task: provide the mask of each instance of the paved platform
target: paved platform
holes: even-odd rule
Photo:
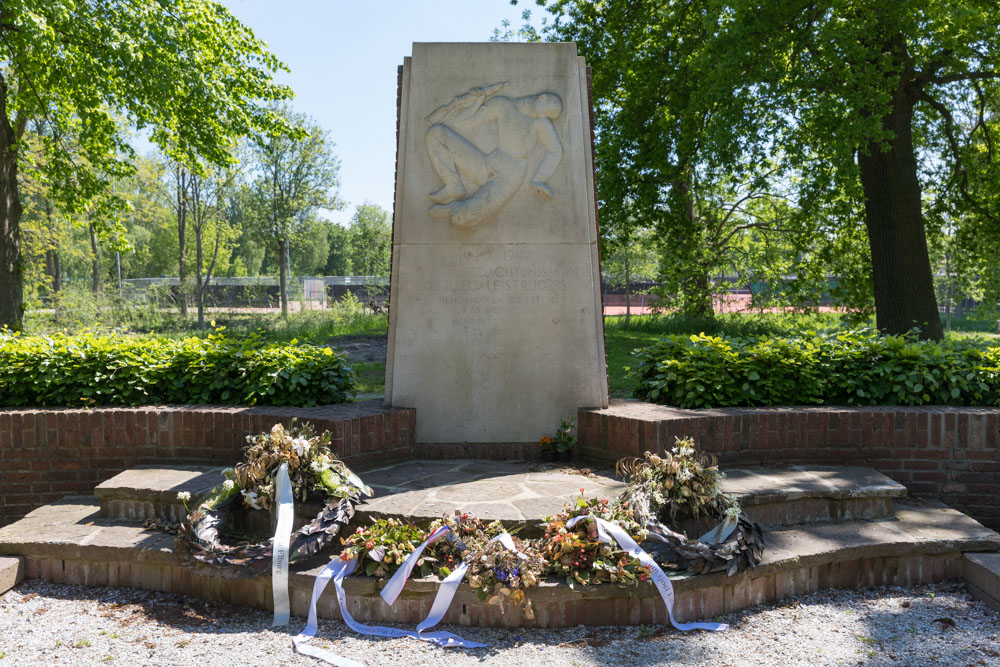
[[[359,521],[390,517],[426,524],[443,515],[465,510],[483,519],[523,525],[529,534],[539,530],[543,519],[556,513],[580,495],[616,498],[626,486],[611,470],[567,465],[475,460],[413,460],[363,472],[363,479],[374,488],[375,496],[359,507]],[[722,489],[738,498],[745,512],[765,527],[889,517],[893,512],[893,500],[906,496],[905,488],[873,469],[823,466],[728,470]],[[175,468],[153,467],[130,469],[95,488],[104,517],[135,521],[153,517],[179,522],[186,512],[176,498],[178,490],[192,493],[191,508],[221,479],[222,468],[215,466],[180,466]],[[307,522],[319,511],[319,505],[297,503],[299,523]]]
[[[681,578],[674,582],[678,616],[681,621],[697,620],[826,588],[922,584],[960,576],[967,553],[1000,549],[1000,536],[964,515],[934,502],[904,502],[897,508],[895,518],[797,526],[765,532],[765,556],[757,569],[728,577],[722,573]],[[26,577],[94,586],[130,586],[266,608],[272,607],[270,577],[239,578],[231,571],[189,562],[175,550],[174,536],[101,517],[97,499],[69,496],[61,502],[35,510],[20,521],[0,529],[0,553],[23,556]],[[532,621],[480,601],[474,591],[463,583],[444,620],[448,623],[489,626],[565,627],[579,625],[663,624],[667,619],[655,588],[648,583],[637,587],[595,586],[571,590],[557,580],[546,580],[530,593],[537,617]],[[435,578],[417,579],[408,583],[396,605],[388,607],[378,594],[384,582],[370,577],[350,577],[344,582],[352,613],[359,621],[413,623],[425,618],[439,585]],[[292,614],[305,615],[318,564],[293,564],[290,581]],[[333,593],[329,590],[320,600],[319,616],[340,618]]]

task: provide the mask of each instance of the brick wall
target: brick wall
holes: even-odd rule
[[[45,410],[0,410],[0,526],[16,520],[34,508],[69,494],[90,494],[95,485],[139,463],[175,460],[238,462],[247,435],[269,430],[276,422],[288,423],[293,417],[313,423],[319,431],[330,430],[333,450],[347,463],[361,469],[414,456],[415,411],[411,409],[386,409],[380,400],[312,408],[253,408],[186,406]]]
[[[683,410],[635,401],[616,400],[605,410],[580,410],[579,435],[583,457],[610,463],[624,456],[640,456],[644,450],[659,452],[673,445],[675,437],[692,436],[701,450],[717,454],[721,466],[795,464],[870,465],[902,484],[914,495],[933,496],[995,529],[1000,529],[1000,409],[963,407],[876,407],[848,408],[832,407],[742,408]]]

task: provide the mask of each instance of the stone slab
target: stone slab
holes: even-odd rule
[[[1000,553],[966,553],[963,558],[962,565],[962,576],[974,597],[983,601],[994,609],[1000,610]]]
[[[365,472],[363,478],[376,491],[376,496],[358,508],[359,517],[370,519],[386,517],[398,518],[425,524],[436,518],[458,512],[469,512],[481,518],[491,520],[497,519],[514,524],[523,524],[528,534],[539,531],[543,517],[554,515],[581,493],[581,488],[587,496],[617,497],[626,486],[609,470],[595,470],[585,475],[573,468],[548,465],[472,460],[458,460],[447,462],[417,460]]]
[[[417,408],[416,443],[532,442],[558,428],[559,420],[586,406],[607,406],[608,396],[604,348],[586,67],[573,44],[415,44],[402,74],[392,268],[385,404]]]
[[[676,614],[681,621],[697,620],[825,588],[926,584],[958,575],[962,552],[951,550],[958,545],[977,550],[995,550],[1000,543],[1000,535],[956,519],[958,513],[935,506],[914,506],[902,526],[890,529],[891,520],[795,528],[768,532],[764,561],[754,570],[728,577],[723,573],[675,578]],[[154,533],[100,518],[96,500],[72,497],[54,505],[34,511],[22,520],[0,529],[0,554],[15,554],[24,558],[26,577],[89,585],[121,585],[270,608],[270,577],[238,578],[234,572],[186,562],[174,548],[172,535]],[[530,625],[539,627],[665,623],[665,614],[655,589],[649,584],[636,587],[598,586],[573,589],[550,579],[530,592],[537,616],[532,622],[509,610],[505,616],[481,600],[463,583],[443,622],[496,627]],[[377,594],[385,582],[370,577],[349,577],[344,583],[353,614],[359,621],[413,623],[424,618],[440,583],[432,578],[410,580],[395,606],[387,607]],[[293,564],[290,585],[293,615],[305,615],[314,581],[321,564]],[[330,588],[319,601],[319,615],[328,618],[340,617]],[[956,540],[956,532],[968,531],[968,535]]]
[[[124,471],[95,487],[94,494],[98,499],[124,499],[154,502],[175,501],[178,493],[184,491],[191,493],[192,499],[189,505],[194,506],[215,486],[223,481],[223,467],[204,465],[173,465],[169,467],[155,466],[140,466]]]
[[[0,596],[2,596],[18,584],[24,579],[24,558],[17,556],[0,556]]]
[[[361,477],[373,487],[376,495],[359,508],[360,518],[395,517],[423,523],[457,511],[470,511],[484,518],[526,524],[529,531],[537,529],[542,518],[556,513],[583,490],[586,495],[616,498],[626,486],[611,470],[594,469],[583,475],[579,468],[540,463],[482,460],[415,460],[399,463],[364,472]],[[721,488],[737,497],[745,511],[764,526],[773,527],[791,524],[858,519],[874,519],[892,515],[892,500],[905,496],[905,488],[870,468],[820,467],[728,470]],[[222,479],[220,466],[191,466],[172,468],[147,466],[126,471],[98,486],[94,494],[101,500],[102,516],[139,522],[151,516],[171,521],[182,521],[185,511],[175,496],[180,489],[192,492],[190,507]],[[321,507],[299,503],[295,506],[301,523],[309,521]],[[239,527],[251,530],[269,527],[269,520],[261,524],[241,522]]]
[[[873,468],[833,466],[791,466],[782,468],[726,468],[723,489],[727,492],[738,496],[743,504],[761,504],[806,498],[824,497],[838,499],[872,497],[904,498],[907,494],[906,488]]]

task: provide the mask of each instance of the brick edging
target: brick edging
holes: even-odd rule
[[[381,400],[363,402],[306,408],[207,406],[154,406],[81,409],[42,409],[0,410],[0,526],[15,520],[35,508],[69,494],[89,494],[97,484],[139,463],[185,460],[235,462],[240,456],[248,435],[269,430],[276,423],[296,419],[310,422],[320,431],[331,431],[333,450],[348,464],[361,470],[414,456],[415,410],[383,407]]]
[[[995,529],[1000,528],[1000,408],[939,406],[927,407],[789,407],[686,410],[618,398],[607,409],[581,409],[578,414],[580,450],[584,458],[609,463],[625,456],[639,456],[645,451],[662,452],[672,446],[675,437],[692,436],[701,450],[718,455],[720,467],[795,464],[870,465],[906,487],[911,494],[935,497]]]

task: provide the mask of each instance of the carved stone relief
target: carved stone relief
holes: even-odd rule
[[[428,125],[425,140],[431,163],[444,185],[429,195],[432,205],[427,213],[433,219],[447,221],[457,227],[476,227],[498,211],[519,191],[527,179],[533,192],[548,199],[553,193],[547,182],[562,160],[562,146],[552,121],[561,115],[563,108],[561,97],[550,92],[514,98],[496,94],[508,86],[507,81],[470,89],[431,113],[425,119]],[[497,148],[488,151],[467,138],[470,130],[494,123],[496,128]]]

